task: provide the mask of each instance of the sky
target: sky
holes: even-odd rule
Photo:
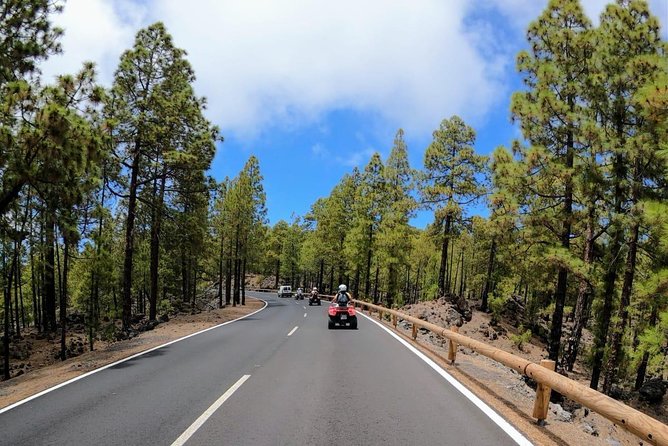
[[[515,55],[526,46],[525,34],[528,24],[540,14],[548,0],[66,0],[64,12],[53,19],[64,31],[61,55],[53,56],[41,66],[46,82],[58,75],[76,72],[85,60],[96,63],[101,84],[110,86],[122,52],[132,46],[137,30],[161,20],[174,38],[175,45],[186,50],[196,74],[195,92],[208,99],[207,118],[220,127],[225,141],[220,143],[209,174],[219,180],[236,175],[251,154],[259,158],[267,199],[269,223],[307,213],[314,200],[328,195],[344,174],[356,166],[362,169],[376,150],[386,159],[398,128],[404,129],[412,167],[420,168],[434,130],[442,120],[458,114],[477,131],[476,150],[484,155],[520,136],[509,115],[510,95],[523,86],[515,68]],[[668,0],[650,0],[650,9],[661,20],[663,38],[667,40]],[[595,24],[608,0],[582,0],[583,8]],[[411,222],[422,228],[432,220],[432,214],[423,210]],[[484,206],[478,205],[468,212],[485,214]]]

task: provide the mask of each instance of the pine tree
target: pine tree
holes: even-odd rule
[[[451,118],[443,120],[439,129],[433,133],[433,141],[425,152],[424,165],[425,169],[423,183],[421,187],[422,203],[427,207],[435,210],[436,225],[441,228],[441,258],[438,279],[438,295],[443,296],[449,292],[446,286],[446,268],[449,244],[453,234],[454,225],[461,221],[463,214],[463,207],[477,200],[485,192],[480,177],[484,169],[485,157],[474,153],[475,131],[456,115]]]
[[[411,194],[413,186],[413,176],[408,160],[408,152],[403,137],[403,130],[399,129],[395,137],[394,144],[383,170],[383,174],[385,181],[385,202],[387,206],[379,230],[379,244],[387,271],[387,283],[386,306],[392,307],[399,289],[398,277],[401,267],[405,265],[410,248],[410,234],[409,219],[413,214],[416,204]]]
[[[215,135],[202,120],[200,114],[203,106],[200,100],[194,98],[190,84],[194,79],[191,67],[184,58],[185,52],[175,47],[163,24],[157,23],[138,32],[133,49],[122,54],[107,107],[107,114],[113,127],[112,136],[117,156],[123,164],[129,177],[128,193],[120,195],[127,200],[127,210],[124,271],[123,276],[123,329],[129,329],[132,306],[132,276],[138,194],[144,185],[153,184],[156,197],[153,204],[153,246],[151,255],[153,259],[151,303],[151,315],[155,318],[155,306],[157,298],[157,285],[156,280],[158,247],[155,239],[159,236],[161,208],[168,167],[161,163],[168,154],[162,151],[175,151],[179,148],[188,148],[189,130],[195,127],[198,137]]]
[[[609,394],[615,381],[622,354],[622,338],[627,327],[637,260],[641,218],[640,201],[653,193],[653,187],[647,184],[655,184],[665,178],[665,171],[657,155],[659,141],[650,129],[646,128],[645,118],[636,106],[634,98],[641,87],[646,83],[652,83],[661,66],[657,57],[662,48],[658,19],[650,14],[647,2],[640,0],[620,0],[615,4],[608,5],[601,17],[596,56],[601,66],[600,83],[595,91],[600,92],[597,103],[603,116],[608,117],[610,125],[604,125],[605,137],[618,165],[613,180],[616,188],[624,191],[615,199],[626,202],[621,211],[624,215],[617,215],[612,218],[623,218],[623,224],[630,229],[625,236],[627,251],[623,269],[623,278],[616,324],[611,330],[609,343],[610,349],[604,375],[603,391]],[[601,350],[600,345],[595,357],[592,388],[600,366]]]
[[[542,225],[549,241],[556,248],[549,253],[557,265],[557,281],[554,293],[555,308],[552,318],[549,345],[549,358],[556,361],[560,353],[563,316],[568,281],[569,265],[574,259],[570,251],[574,210],[574,178],[577,174],[576,167],[586,142],[582,135],[580,118],[585,112],[586,103],[584,96],[591,52],[590,23],[577,0],[551,0],[542,14],[529,26],[527,38],[532,51],[518,54],[518,69],[523,75],[527,90],[513,94],[512,105],[513,118],[520,122],[523,134],[532,146],[527,150],[522,150],[520,155],[526,166],[525,196],[533,221],[526,223]]]

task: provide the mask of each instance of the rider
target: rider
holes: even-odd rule
[[[347,288],[345,284],[341,284],[338,288],[338,292],[331,302],[334,302],[340,304],[345,304],[347,305],[352,299],[351,295],[347,292]]]
[[[299,299],[302,297],[302,289],[300,286],[297,290],[297,294],[296,298]]]
[[[317,297],[318,295],[318,289],[317,287],[313,287],[311,293],[311,294],[313,297]]]

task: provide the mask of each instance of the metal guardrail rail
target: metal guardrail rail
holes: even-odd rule
[[[353,299],[354,303],[362,308],[366,307],[370,315],[376,311],[380,320],[384,320],[384,314],[390,315],[392,324],[396,331],[399,318],[412,324],[412,338],[416,341],[418,328],[423,328],[448,340],[448,360],[454,364],[458,345],[465,346],[522,374],[533,379],[538,383],[532,416],[540,423],[546,420],[549,407],[550,394],[552,389],[594,411],[643,440],[658,446],[668,446],[668,426],[653,418],[604,394],[559,374],[554,371],[555,361],[543,360],[538,364],[458,333],[458,327],[454,326],[448,329],[436,325],[394,310],[364,301]],[[273,289],[254,289],[251,291],[266,292],[277,292]],[[324,298],[333,298],[334,296],[320,294]]]

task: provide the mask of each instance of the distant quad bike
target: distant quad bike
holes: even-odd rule
[[[329,318],[328,323],[328,329],[333,329],[337,327],[347,327],[353,329],[357,329],[357,318],[355,310],[353,306],[346,303],[339,303],[333,302],[328,309],[328,314]]]
[[[321,300],[317,292],[312,292],[309,296],[309,306],[316,305],[320,306],[321,304]]]

